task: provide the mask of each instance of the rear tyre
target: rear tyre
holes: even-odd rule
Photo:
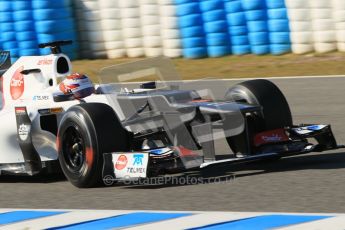
[[[58,134],[57,145],[59,156],[59,161],[63,172],[69,181],[74,185],[81,188],[98,186],[103,184],[102,181],[103,154],[118,151],[127,151],[129,144],[129,132],[123,128],[113,109],[108,105],[100,103],[86,103],[71,107],[62,118],[59,128]]]
[[[250,132],[258,132],[277,129],[285,127],[292,126],[292,117],[289,105],[284,95],[276,85],[270,81],[261,79],[253,80],[243,82],[234,86],[228,90],[225,96],[226,101],[227,100],[247,103],[254,105],[260,105],[262,108],[262,112],[249,119],[250,126],[255,128]],[[246,145],[246,135],[244,131],[242,134],[227,138],[228,144],[235,153],[246,153],[247,150]]]

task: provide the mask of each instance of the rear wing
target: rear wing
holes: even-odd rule
[[[0,76],[2,76],[4,72],[11,67],[11,61],[10,52],[8,51],[0,51]]]

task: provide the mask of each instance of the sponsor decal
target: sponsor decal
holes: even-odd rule
[[[143,174],[141,173],[146,173],[146,167],[143,167],[143,162],[144,154],[133,154],[133,166],[128,166],[127,169],[127,173],[134,174],[138,173]]]
[[[124,155],[120,155],[117,160],[115,164],[115,168],[118,170],[123,170],[127,165],[128,160],[126,156]]]
[[[38,65],[51,65],[53,61],[54,60],[48,59],[42,59],[38,61],[37,64]]]
[[[141,174],[146,173],[146,168],[142,167],[127,167],[127,173],[132,174]]]
[[[24,91],[24,77],[22,73],[21,75],[21,71],[25,68],[22,66],[21,65],[15,72],[11,79],[10,84],[10,93],[13,100],[15,100],[19,99],[22,95]]]
[[[144,155],[142,154],[134,154],[133,157],[134,157],[134,161],[133,165],[135,166],[136,165],[141,165],[139,166],[143,165],[143,159]]]
[[[29,125],[21,124],[19,127],[18,132],[19,138],[23,141],[27,140],[30,130],[30,126]]]
[[[149,157],[149,153],[138,152],[132,153],[134,152],[130,152],[126,153],[114,153],[113,155],[114,171],[116,178],[120,179],[127,178],[142,178],[146,177]]]
[[[63,112],[63,108],[59,107],[54,107],[56,108],[51,108],[50,111],[52,113],[59,113]]]
[[[63,112],[63,108],[59,107],[55,108],[53,108],[39,109],[38,111],[41,115],[54,114]]]
[[[289,140],[289,138],[286,133],[284,129],[279,129],[275,130],[272,130],[259,133],[255,135],[254,140],[254,144],[256,147],[265,144],[281,142],[284,142]]]
[[[16,107],[15,109],[15,113],[18,114],[25,114],[26,112],[26,108],[24,107]]]
[[[49,100],[49,96],[47,95],[36,95],[34,96],[33,97],[33,101],[36,101]]]

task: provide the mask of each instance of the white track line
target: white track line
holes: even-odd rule
[[[319,220],[308,223],[301,224],[283,228],[279,228],[279,230],[322,230],[326,229],[337,230],[344,230],[345,228],[345,215],[341,215],[343,216],[338,216],[325,219],[321,220]]]
[[[14,211],[11,209],[0,209],[0,214],[3,213]]]
[[[26,229],[35,230],[44,229],[62,226],[79,223],[87,221],[105,218],[118,215],[125,214],[129,213],[129,211],[96,211],[87,210],[83,211],[74,211],[41,218],[29,220],[7,225],[0,227],[0,229],[9,230]]]
[[[245,213],[235,213],[227,212],[229,213],[222,212],[216,213],[218,212],[212,212],[208,213],[202,213],[193,215],[159,222],[150,224],[146,224],[141,226],[137,226],[132,228],[126,228],[129,230],[150,230],[154,229],[175,230],[186,229],[205,226],[207,225],[225,222],[241,219],[257,216],[257,214]]]
[[[295,229],[299,230],[320,229],[332,229],[336,230],[345,229],[345,214],[321,213],[283,213],[275,212],[271,213],[257,212],[220,212],[186,211],[173,211],[129,210],[114,211],[110,210],[54,210],[40,210],[43,211],[66,211],[66,213],[24,221],[6,225],[0,227],[0,229],[43,229],[62,226],[79,223],[87,221],[136,212],[141,212],[176,213],[189,213],[193,215],[147,224],[139,225],[128,229],[146,230],[157,229],[171,230],[169,229],[184,229],[198,227],[235,220],[253,217],[263,215],[281,214],[290,215],[308,215],[335,216],[322,220],[314,221],[289,227],[278,229],[287,230],[291,230]],[[3,212],[14,211],[18,211],[22,209],[0,209],[0,214]],[[41,209],[31,210],[32,211],[38,211]]]

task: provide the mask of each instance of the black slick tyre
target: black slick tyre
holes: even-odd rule
[[[290,108],[286,99],[282,92],[275,84],[270,81],[261,79],[242,82],[230,88],[225,95],[226,100],[246,103],[254,105],[260,105],[262,108],[262,112],[258,114],[253,118],[250,121],[255,128],[254,132],[258,132],[277,129],[292,126],[293,123]],[[228,137],[227,139],[230,146],[235,153],[238,152],[244,153],[247,149],[244,141],[246,133],[241,134],[233,137]]]
[[[57,146],[60,165],[64,174],[71,183],[77,187],[81,188],[98,186],[103,184],[102,181],[103,154],[118,151],[127,151],[129,147],[129,133],[122,126],[117,116],[111,107],[102,103],[86,103],[71,107],[63,116],[58,129]]]

